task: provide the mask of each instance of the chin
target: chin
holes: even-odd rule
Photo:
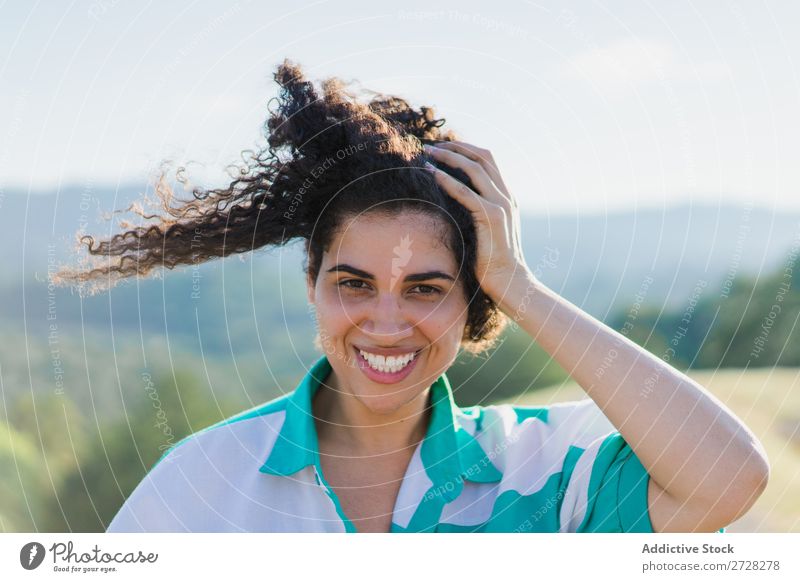
[[[406,388],[389,387],[385,385],[372,388],[361,389],[355,396],[371,413],[378,415],[389,415],[394,413],[401,409],[420,395],[425,389],[418,386],[413,386]]]
[[[362,398],[361,402],[372,414],[379,415],[391,415],[401,408],[404,403],[390,402],[377,399],[363,400]]]

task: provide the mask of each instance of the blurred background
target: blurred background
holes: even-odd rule
[[[391,7],[372,2],[296,2],[289,4],[185,2],[156,5],[123,0],[48,3],[13,1],[0,5],[0,531],[103,531],[125,499],[165,450],[185,435],[293,389],[319,355],[312,346],[313,320],[305,302],[299,245],[256,252],[122,283],[108,293],[86,298],[48,279],[62,264],[76,265],[75,232],[106,238],[139,216],[113,212],[149,196],[162,161],[186,166],[192,186],[226,186],[242,151],[263,147],[268,100],[276,94],[271,72],[285,56],[301,64],[311,80],[337,75],[361,88],[403,96],[415,105],[431,105],[463,139],[492,150],[509,187],[521,203],[525,257],[540,279],[558,293],[702,383],[751,427],[767,449],[773,469],[769,487],[751,511],[727,531],[800,532],[800,346],[796,327],[800,316],[800,201],[799,41],[791,25],[800,18],[800,5],[790,2],[676,2],[654,6],[643,3],[511,2],[495,13],[481,2],[405,2]],[[477,357],[463,356],[448,373],[460,406],[506,402],[544,404],[586,396],[526,334],[509,331],[494,351]]]

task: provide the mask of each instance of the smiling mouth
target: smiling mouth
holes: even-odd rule
[[[353,345],[358,366],[370,379],[382,383],[391,383],[399,381],[406,377],[415,366],[422,348],[388,356],[373,353]]]

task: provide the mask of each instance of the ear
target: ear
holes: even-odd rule
[[[308,301],[311,305],[315,304],[315,286],[310,276],[306,275],[307,297]]]

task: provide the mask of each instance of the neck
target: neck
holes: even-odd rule
[[[430,415],[429,404],[430,388],[424,391],[410,402],[390,414],[378,414],[369,409],[347,390],[338,384],[335,374],[332,370],[329,377],[323,382],[315,396],[313,406],[317,428],[318,438],[336,447],[361,455],[379,455],[413,449],[425,436]]]

